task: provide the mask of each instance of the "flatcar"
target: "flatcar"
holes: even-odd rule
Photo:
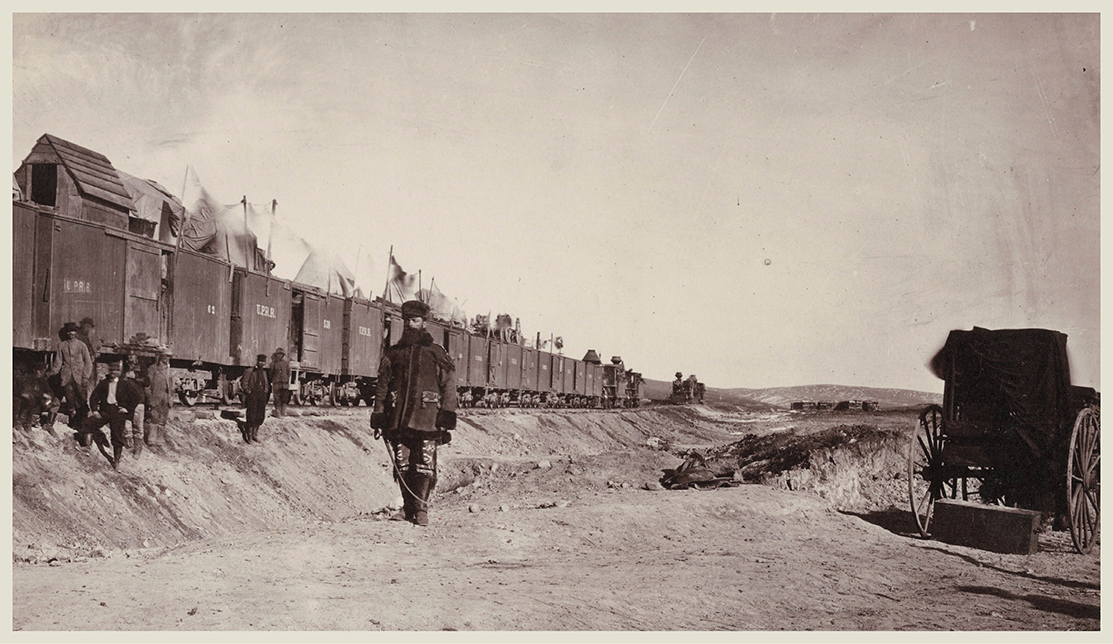
[[[64,323],[88,317],[96,321],[99,362],[132,355],[149,362],[158,351],[170,350],[172,373],[179,399],[188,406],[204,399],[230,403],[239,396],[238,379],[259,353],[269,354],[284,347],[290,360],[294,404],[356,405],[373,401],[375,379],[383,348],[398,339],[403,329],[399,305],[383,300],[344,296],[276,276],[257,245],[244,266],[215,255],[178,246],[170,232],[182,205],[158,184],[140,181],[146,199],[164,200],[154,208],[138,208],[133,177],[117,171],[106,156],[45,133],[13,175],[19,192],[13,191],[13,349],[17,371],[51,360],[57,331]],[[461,400],[492,406],[596,407],[637,404],[637,387],[630,388],[632,371],[624,372],[618,386],[613,365],[602,365],[593,349],[581,360],[532,348],[492,333],[478,333],[435,319],[429,321],[428,330],[455,361]]]

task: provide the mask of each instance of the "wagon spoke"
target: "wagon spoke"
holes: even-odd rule
[[[1086,500],[1090,502],[1087,505],[1088,508],[1092,508],[1095,510],[1100,507],[1098,499],[1096,495],[1096,491],[1092,488],[1085,488],[1084,492]]]
[[[924,458],[929,461],[932,459],[933,455],[924,444],[922,438],[918,437],[917,436],[917,440],[920,446],[923,453]]]

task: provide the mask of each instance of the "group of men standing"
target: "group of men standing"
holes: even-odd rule
[[[245,443],[259,443],[258,432],[265,419],[266,404],[273,388],[274,396],[274,417],[279,418],[285,416],[287,406],[291,397],[291,366],[283,348],[279,347],[272,356],[269,369],[266,354],[257,354],[255,365],[247,369],[241,378],[240,390],[245,394],[246,418],[242,433]]]
[[[682,371],[675,374],[676,379],[672,382],[672,401],[675,403],[702,403],[705,391],[705,385],[699,382],[694,374],[690,374],[689,379],[683,379]]]
[[[59,331],[60,343],[47,378],[58,377],[57,388],[65,404],[65,412],[79,442],[84,445],[94,442],[114,469],[118,468],[124,449],[130,447],[136,459],[141,454],[143,446],[159,440],[164,430],[172,402],[173,385],[169,365],[170,351],[161,350],[154,362],[145,370],[138,369],[137,362],[130,363],[126,375],[121,360],[109,361],[106,376],[97,383],[95,363],[99,347],[95,337],[95,324],[87,317],[80,325],[68,322]],[[109,427],[109,437],[102,432],[105,426]],[[127,431],[130,422],[132,431]]]
[[[391,519],[409,521],[422,527],[429,524],[429,505],[437,480],[437,447],[452,440],[450,431],[456,428],[457,395],[455,365],[443,347],[435,343],[425,327],[429,306],[417,300],[405,302],[401,308],[404,326],[401,339],[385,350],[379,366],[376,393],[370,424],[376,438],[383,438],[389,451],[395,480],[403,496],[403,509]],[[70,423],[86,446],[90,438],[114,468],[118,468],[124,449],[131,446],[136,457],[151,437],[151,428],[164,426],[172,403],[173,385],[169,367],[169,351],[163,351],[140,379],[133,369],[125,374],[121,361],[110,362],[106,377],[87,392],[95,377],[95,353],[78,335],[77,325],[68,322],[60,331],[61,340],[53,372],[60,375]],[[290,365],[282,348],[276,349],[269,363],[265,354],[258,354],[255,364],[244,372],[240,386],[245,395],[246,415],[243,432],[245,443],[257,442],[271,391],[275,393],[275,417],[283,417],[290,399]],[[126,429],[129,420],[136,431],[130,437]],[[106,425],[110,430],[107,438],[102,430]]]

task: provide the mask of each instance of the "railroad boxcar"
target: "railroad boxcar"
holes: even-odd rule
[[[171,335],[175,361],[199,362],[214,365],[224,365],[230,362],[231,317],[232,297],[232,265],[214,257],[179,248],[172,263],[172,310]]]
[[[507,371],[506,369],[507,357],[506,345],[497,339],[492,338],[487,343],[488,369],[489,374],[487,382],[487,386],[499,392],[506,389]]]
[[[561,356],[563,380],[561,390],[566,400],[570,399],[576,394],[575,383],[576,360],[569,357]]]
[[[504,343],[506,360],[505,369],[505,389],[512,393],[512,396],[517,396],[523,386],[522,371],[523,367],[522,362],[522,355],[523,349],[520,345],[513,343]]]
[[[487,385],[489,376],[487,339],[483,336],[468,334],[467,370],[465,384],[473,390],[473,394],[480,396],[484,393],[484,389]]]
[[[587,395],[588,391],[588,385],[589,373],[588,364],[581,361],[574,361],[575,369],[574,386],[575,394],[581,399]],[[577,404],[582,404],[582,400],[581,402]]]
[[[13,176],[26,201],[13,203],[13,348],[43,353],[54,348],[57,329],[65,323],[89,317],[95,321],[99,338],[108,352],[116,351],[127,343],[150,346],[166,342],[168,316],[164,312],[169,300],[161,278],[170,248],[131,230],[132,201],[110,161],[102,155],[45,133]]]
[[[551,353],[538,352],[538,382],[537,389],[542,395],[546,403],[548,402],[553,393],[553,357]]]
[[[267,274],[236,267],[233,275],[231,329],[230,333],[231,365],[244,368],[254,365],[256,354],[264,354],[269,357],[276,347],[287,345],[292,306],[291,283]]]
[[[538,382],[539,351],[531,348],[523,348],[522,353],[522,389],[532,393],[538,393],[540,389]]]
[[[291,360],[292,399],[296,404],[326,402],[332,404],[348,404],[354,400],[358,403],[359,393],[357,386],[341,388],[340,376],[344,360],[344,326],[345,298],[319,289],[290,282],[290,318],[288,324],[288,340],[279,344],[284,348],[289,347],[287,356]]]
[[[13,307],[16,326],[14,333],[15,347],[39,351],[53,350],[57,330],[65,323],[91,317],[96,323],[99,338],[106,352],[113,352],[130,343],[138,346],[163,344],[166,339],[166,318],[160,310],[168,304],[161,284],[162,248],[158,243],[92,222],[75,220],[48,211],[12,204],[18,234],[24,238],[33,237],[32,246],[19,252],[24,257],[31,256],[31,260],[15,270],[13,297],[30,298]]]
[[[354,383],[363,401],[369,405],[373,404],[374,396],[373,380],[376,378],[381,357],[384,339],[384,321],[383,308],[380,303],[360,298],[346,298],[343,303],[342,354],[341,373],[346,379],[345,384]],[[349,391],[347,398],[350,404],[359,404],[352,399]]]

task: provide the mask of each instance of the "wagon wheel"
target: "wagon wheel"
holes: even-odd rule
[[[191,407],[196,404],[199,398],[199,392],[192,390],[184,390],[179,393],[179,399],[182,404],[187,407]]]
[[[908,456],[908,473],[909,497],[913,516],[922,537],[930,537],[929,526],[932,518],[935,501],[945,496],[944,486],[942,421],[943,411],[939,405],[930,405],[921,412],[917,426],[912,433]]]
[[[303,398],[301,394],[301,383],[296,383],[291,390],[291,403],[297,406],[303,406]]]
[[[1069,524],[1072,540],[1077,550],[1084,554],[1090,552],[1096,540],[1100,525],[1100,411],[1094,408],[1088,408],[1081,411],[1076,420],[1070,439],[1067,466],[1067,496]]]

